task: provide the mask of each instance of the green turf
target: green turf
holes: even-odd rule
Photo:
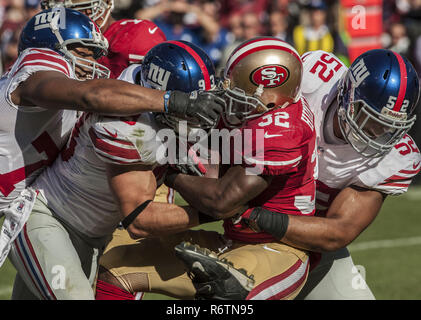
[[[351,252],[355,264],[363,266],[366,272],[366,280],[377,299],[421,299],[421,288],[420,284],[421,278],[421,245],[415,245],[407,246],[403,245],[398,247],[375,249]],[[354,244],[375,240],[394,239],[413,237],[421,237],[421,187],[410,189],[407,194],[397,197],[388,197],[379,215],[373,224],[361,234]],[[11,263],[7,260],[0,270],[0,299],[9,299],[13,282],[15,271]],[[211,223],[203,226],[207,229],[221,231],[221,223]],[[164,296],[156,294],[147,294],[144,299],[170,299]]]

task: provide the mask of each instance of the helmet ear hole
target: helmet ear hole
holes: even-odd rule
[[[266,105],[268,109],[271,109],[275,107],[275,103],[270,103]]]

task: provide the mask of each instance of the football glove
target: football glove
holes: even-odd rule
[[[194,91],[190,93],[186,93],[179,91],[172,91],[168,101],[168,113],[184,119],[193,118],[197,119],[202,126],[207,128],[216,126],[223,111],[225,106],[225,100],[221,97],[224,91]]]
[[[187,142],[182,139],[177,139],[175,154],[170,156],[169,163],[172,168],[181,173],[191,175],[200,176],[204,176],[206,172],[206,169],[200,158],[197,155],[195,151],[191,148]],[[184,148],[188,152],[180,152],[180,148]]]
[[[261,232],[263,231],[268,233],[275,237],[277,240],[281,240],[286,234],[289,222],[289,215],[278,212],[274,212],[260,207],[255,207],[247,210],[241,214],[241,219],[240,221],[246,225],[251,229],[256,232]]]

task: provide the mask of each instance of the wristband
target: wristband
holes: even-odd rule
[[[277,212],[273,212],[269,210],[265,209],[261,209],[257,216],[255,220],[257,225],[261,230],[266,232],[274,236],[277,240],[281,240],[285,235],[287,231],[289,223],[289,215]]]
[[[254,232],[259,232],[263,231],[270,234],[276,238],[277,240],[281,240],[285,235],[287,231],[289,223],[289,215],[278,212],[274,212],[270,210],[259,207],[255,207],[255,208],[247,210],[242,216],[242,217],[249,228],[250,227]]]
[[[164,109],[167,114],[168,112],[168,102],[170,98],[171,92],[171,90],[167,91],[166,91],[163,97],[164,97]]]

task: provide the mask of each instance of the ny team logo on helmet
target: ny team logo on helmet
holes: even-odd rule
[[[200,48],[192,43],[185,41],[166,41],[157,45],[150,49],[144,58],[142,65],[142,81],[145,86],[163,90],[177,90],[187,92],[198,90],[209,90],[215,88],[215,69],[213,63],[205,52]]]
[[[114,7],[114,0],[93,0],[89,1],[83,0],[41,0],[41,7],[44,9],[48,9],[60,6],[79,11],[87,14],[93,21],[97,23],[100,28],[102,28],[109,17]],[[101,20],[99,24],[99,20]]]
[[[379,157],[390,151],[393,147],[412,126],[416,118],[414,112],[419,96],[419,81],[415,69],[407,59],[392,51],[383,49],[369,50],[357,58],[352,64],[342,80],[340,85],[338,98],[339,102],[339,124],[344,137],[356,151],[366,157]]]
[[[297,101],[300,97],[300,88],[302,77],[302,61],[294,48],[285,42],[273,37],[259,37],[244,42],[234,49],[227,62],[224,72],[224,81],[222,85],[226,92],[227,104],[223,119],[228,127],[235,127],[241,125],[244,121],[258,116],[274,107],[284,107]]]
[[[141,82],[142,86],[163,90],[177,90],[185,92],[190,92],[198,90],[210,90],[215,88],[215,68],[210,58],[202,49],[195,45],[186,41],[165,41],[155,46],[147,52],[142,63]],[[161,114],[156,118],[172,128],[177,129],[178,124],[181,119],[165,114]],[[193,119],[187,119],[189,127],[192,128],[212,129],[203,123],[199,123]]]
[[[76,65],[90,73],[87,76],[88,79],[99,78],[108,78],[110,71],[104,66],[94,61],[76,56],[70,51],[69,46],[74,45],[92,49],[95,59],[107,54],[108,43],[101,33],[96,24],[85,15],[77,11],[60,7],[42,11],[30,19],[25,26],[21,33],[19,41],[19,53],[28,48],[47,48],[55,51],[64,56],[72,66],[74,72]]]

